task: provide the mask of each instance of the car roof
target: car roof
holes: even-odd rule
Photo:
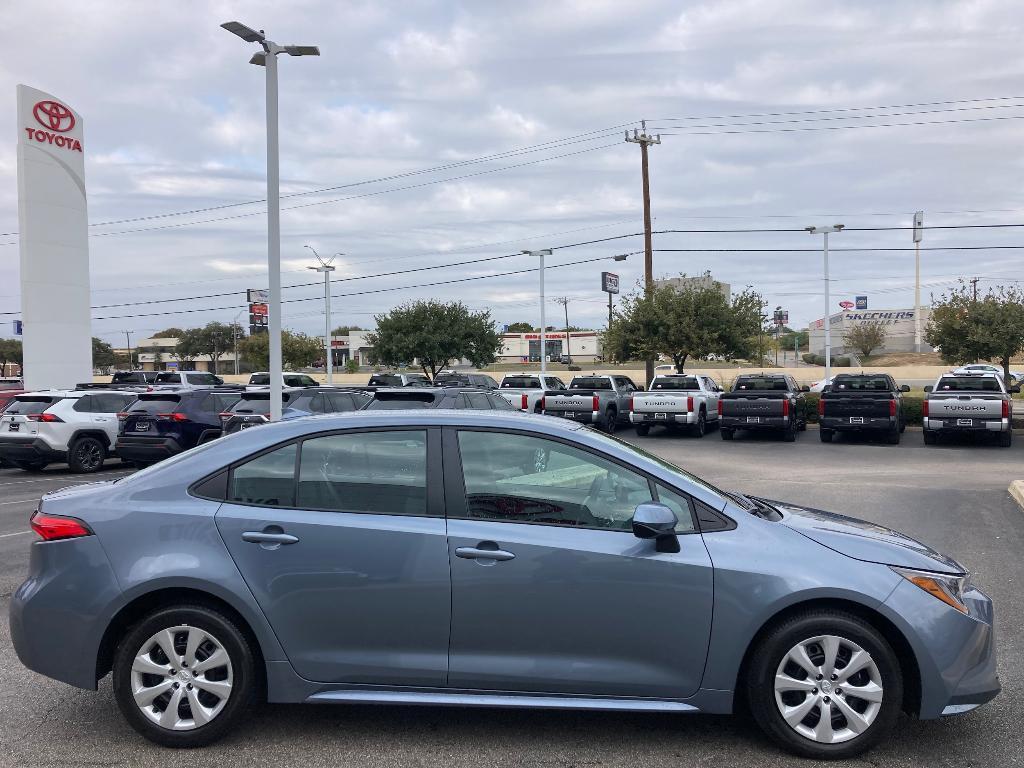
[[[475,386],[459,385],[452,386],[418,387],[378,387],[374,390],[376,394],[432,394],[439,395],[452,392],[466,392],[489,393],[492,391],[487,388]]]
[[[123,390],[105,389],[69,390],[53,389],[51,390],[39,390],[21,393],[17,397],[27,397],[38,396],[68,398],[78,398],[86,395],[103,394],[134,395],[138,393]]]

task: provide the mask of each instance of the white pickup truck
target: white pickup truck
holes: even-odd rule
[[[634,393],[630,403],[629,417],[639,436],[646,436],[652,426],[662,425],[671,430],[681,427],[687,428],[693,436],[702,437],[705,433],[708,421],[718,421],[718,401],[722,390],[714,380],[707,376],[688,374],[669,374],[655,376],[648,391]]]
[[[522,373],[506,375],[502,380],[497,392],[514,407],[526,412],[541,413],[542,409],[542,401],[545,391],[560,391],[565,390],[566,386],[558,376],[547,374]]]
[[[954,372],[941,375],[935,385],[925,387],[926,395],[922,405],[923,436],[925,444],[935,444],[941,436],[965,432],[984,433],[996,436],[1001,446],[1009,447],[1012,441],[1013,393],[1021,391],[1018,385],[1006,386],[1001,376],[994,373],[973,373],[958,374]]]

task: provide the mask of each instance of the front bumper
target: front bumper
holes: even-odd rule
[[[43,460],[53,462],[66,460],[67,452],[56,449],[49,445],[43,438],[30,436],[16,437],[6,435],[0,438],[0,456],[11,461],[39,461]]]
[[[930,417],[923,420],[923,428],[930,431],[943,432],[1005,432],[1011,430],[1011,419],[984,419],[966,417],[962,418],[936,418]]]
[[[40,674],[74,686],[92,690],[96,689],[97,655],[105,624],[103,617],[120,596],[117,581],[96,535],[50,542],[37,541],[31,545],[28,579],[15,591],[10,603],[9,622],[12,641],[18,657],[26,667]]]
[[[820,428],[835,431],[889,431],[896,425],[896,418],[887,416],[883,417],[834,417],[824,416],[819,419]]]
[[[181,452],[183,448],[174,438],[164,437],[118,437],[115,446],[116,453],[120,458],[130,461],[159,461]]]
[[[996,697],[1001,689],[997,674],[993,624],[994,616],[992,601],[976,588],[964,594],[970,612],[965,615],[943,603],[908,581],[899,584],[883,605],[887,613],[902,630],[914,653],[920,674],[921,690],[919,717],[925,719],[968,712]]]
[[[683,413],[659,412],[630,412],[629,419],[632,424],[645,424],[652,425],[672,423],[673,424],[695,424],[697,420],[697,414],[691,412]]]

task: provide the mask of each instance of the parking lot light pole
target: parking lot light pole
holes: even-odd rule
[[[539,250],[523,250],[522,253],[527,255],[540,257],[539,272],[540,319],[540,351],[541,373],[546,373],[546,342],[545,309],[545,286],[544,282],[545,276],[544,270],[545,264],[544,257],[552,254],[552,249],[543,249]]]
[[[309,266],[308,269],[324,274],[325,280],[325,310],[326,318],[325,333],[326,369],[326,383],[330,385],[333,381],[333,362],[331,305],[330,286],[330,275],[336,268],[331,264],[337,256],[345,254],[336,254],[326,261],[320,257],[316,250],[310,245],[303,246],[309,249],[315,254],[320,266]]]
[[[829,233],[839,233],[844,227],[843,223],[831,226],[821,227],[810,226],[805,228],[810,234],[823,234],[824,284],[825,307],[824,324],[825,348],[825,382],[829,383],[831,376],[831,343],[830,320],[830,307],[831,303],[830,292],[828,237]]]
[[[236,314],[232,324],[234,364],[234,375],[239,376],[238,338],[238,329],[239,331],[238,318],[248,310],[244,308]]]
[[[320,56],[319,47],[313,46],[279,45],[267,38],[262,30],[257,31],[236,21],[220,24],[223,28],[247,42],[258,43],[263,50],[252,56],[249,63],[266,68],[267,199],[268,219],[269,335],[270,421],[279,421],[282,413],[282,393],[283,375],[281,339],[280,213],[277,56],[282,53],[292,56]]]

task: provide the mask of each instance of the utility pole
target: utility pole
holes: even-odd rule
[[[247,311],[244,307],[243,309],[238,312],[233,320],[232,326],[233,336],[234,371],[235,376],[239,376],[238,336],[239,329],[238,320],[241,315]]]
[[[568,306],[570,299],[564,296],[556,299],[556,302],[562,304],[565,312],[566,349],[566,355],[569,359],[569,364],[571,364],[570,330],[568,316]]]
[[[973,303],[977,304],[978,296],[978,292],[977,285],[980,279],[981,278],[975,277],[969,281],[972,285],[973,299]]]
[[[920,298],[920,244],[923,234],[923,211],[918,211],[914,214],[913,223],[913,238],[915,249],[915,283],[914,306],[915,336],[915,351],[919,354],[922,350],[921,307]]]
[[[129,371],[134,369],[132,354],[132,350],[131,346],[130,337],[131,331],[125,330],[126,337],[127,341],[128,352],[129,358]]]
[[[540,310],[540,357],[541,373],[546,373],[547,369],[546,362],[545,290],[545,271],[544,273],[545,264],[544,257],[552,254],[552,249],[542,249],[538,250],[523,250],[522,254],[539,257],[539,288]]]
[[[653,290],[653,255],[651,214],[649,182],[648,149],[649,145],[661,143],[660,134],[653,136],[646,134],[646,122],[641,120],[641,131],[634,130],[632,136],[626,130],[624,139],[628,142],[639,144],[641,152],[645,246],[644,275],[645,295],[649,298]],[[652,357],[645,361],[645,368],[646,386],[649,388],[654,375],[654,361]]]

